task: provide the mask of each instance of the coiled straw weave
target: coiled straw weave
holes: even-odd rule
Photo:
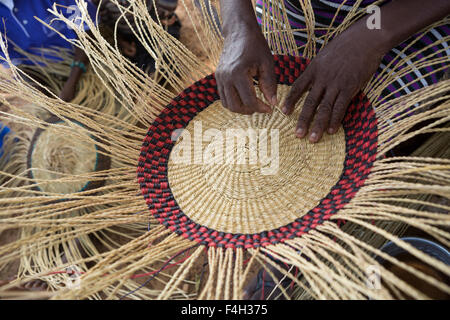
[[[20,261],[17,279],[0,287],[0,297],[30,297],[27,293],[11,291],[16,285],[39,278],[49,284],[49,291],[42,294],[53,299],[241,299],[243,287],[256,269],[274,266],[299,286],[292,296],[282,289],[284,297],[295,299],[389,299],[396,295],[424,299],[429,298],[375,261],[378,255],[450,295],[450,286],[378,250],[389,240],[449,277],[450,267],[401,240],[402,233],[409,227],[414,227],[450,246],[448,202],[437,202],[436,198],[448,200],[450,196],[450,167],[447,124],[450,119],[449,79],[385,103],[378,99],[382,91],[400,74],[418,66],[405,65],[402,58],[355,98],[339,133],[313,145],[293,137],[294,116],[286,117],[276,108],[271,115],[244,116],[230,113],[222,107],[216,91],[212,68],[164,31],[159,22],[151,20],[144,8],[144,1],[134,1],[123,11],[132,13],[135,34],[159,65],[153,79],[123,58],[116,45],[109,44],[90,20],[80,0],[80,6],[84,21],[92,30],[91,37],[55,11],[56,17],[76,29],[79,37],[73,44],[85,50],[90,59],[95,82],[102,85],[115,104],[114,112],[85,105],[96,95],[88,89],[74,103],[66,103],[37,89],[18,68],[11,66],[13,78],[1,74],[0,91],[16,95],[62,121],[64,125],[48,124],[45,119],[11,106],[11,111],[1,113],[1,118],[36,128],[48,128],[73,140],[72,147],[87,143],[111,159],[111,167],[98,171],[87,165],[83,172],[66,170],[63,177],[52,176],[53,185],[86,181],[104,181],[103,185],[91,190],[34,188],[49,182],[48,177],[28,177],[25,158],[34,129],[14,147],[16,151],[3,170],[0,188],[0,231],[20,230],[20,238],[0,247],[0,270]],[[200,120],[204,129],[279,129],[279,170],[273,175],[262,175],[261,170],[266,164],[185,164],[174,161],[174,145],[181,144],[184,138],[171,139],[173,130],[183,128],[195,138],[195,120]],[[279,70],[279,101],[283,100],[298,68],[302,69],[307,60],[299,57],[290,28],[280,25],[265,12],[263,29],[274,53]],[[198,13],[190,1],[181,0],[205,53],[213,65],[217,64],[223,41],[213,19],[197,19],[209,11],[205,6]],[[429,141],[409,157],[386,157],[395,146],[420,134],[433,134]],[[384,287],[376,291],[366,285],[366,269],[374,265],[380,269]],[[362,14],[357,9],[362,1],[356,1],[355,8],[339,28],[328,27],[327,34],[340,33]],[[297,268],[302,277],[295,277],[273,261],[270,257]],[[441,58],[427,55],[422,64],[443,64]],[[312,9],[305,5],[307,25],[314,29]],[[303,51],[308,59],[314,58],[313,40]],[[155,80],[163,77],[170,87],[163,87]],[[203,147],[220,145],[201,139]],[[296,114],[301,109],[304,97],[297,104]],[[269,147],[273,141],[270,134],[266,137]],[[41,148],[53,148],[49,141]],[[448,23],[447,18],[435,25]]]

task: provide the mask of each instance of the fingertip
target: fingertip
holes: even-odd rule
[[[286,115],[290,115],[292,113],[292,109],[288,103],[286,101],[282,108],[282,112]]]
[[[328,129],[328,133],[331,134],[335,134],[337,131],[338,130],[334,127],[329,127]]]
[[[273,111],[271,107],[267,106],[265,106],[262,110],[263,113],[272,113],[272,111]]]
[[[272,107],[263,102],[264,101],[258,100],[258,111],[262,113],[272,113]]]
[[[299,138],[304,138],[306,134],[306,130],[304,128],[300,127],[301,128],[297,128],[296,131],[296,136]]]
[[[262,70],[259,87],[265,97],[269,103],[273,106],[277,105],[278,104],[277,93],[277,81],[275,77],[274,71]]]
[[[318,133],[314,132],[312,132],[309,137],[309,141],[312,143],[314,143],[318,142],[319,138],[319,137]]]
[[[271,98],[271,102],[272,106],[276,106],[278,103],[277,95],[275,93]]]
[[[289,115],[289,109],[285,104],[282,108],[282,111],[285,115]]]

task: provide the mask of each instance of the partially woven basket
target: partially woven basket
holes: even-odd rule
[[[97,79],[119,103],[108,108],[86,108],[85,104],[104,100],[93,90],[76,104],[67,104],[53,97],[47,97],[27,84],[20,77],[0,82],[0,91],[14,92],[68,123],[70,118],[81,125],[51,126],[60,135],[66,133],[74,142],[102,148],[111,159],[111,168],[102,173],[70,174],[66,179],[106,180],[105,186],[89,191],[77,191],[81,185],[61,194],[42,189],[37,193],[28,186],[27,167],[2,173],[10,179],[0,187],[2,222],[5,229],[20,228],[23,236],[16,241],[0,246],[0,268],[7,268],[20,259],[19,279],[0,287],[2,298],[16,285],[36,278],[50,284],[50,295],[55,299],[242,299],[243,290],[254,272],[263,267],[271,275],[274,267],[298,286],[293,296],[280,287],[284,298],[349,299],[392,299],[394,291],[398,297],[429,298],[425,293],[402,280],[377,262],[376,256],[413,274],[442,292],[450,294],[450,286],[379,250],[385,242],[391,241],[424,263],[449,276],[449,266],[401,240],[401,235],[407,227],[417,228],[447,246],[450,242],[448,204],[435,202],[433,197],[450,198],[448,146],[448,136],[436,134],[450,131],[443,124],[450,120],[449,79],[386,101],[381,95],[396,79],[417,67],[399,53],[386,70],[371,81],[353,101],[338,133],[315,144],[294,138],[294,123],[304,101],[299,101],[294,115],[286,117],[276,107],[270,115],[243,116],[231,113],[221,106],[212,72],[219,59],[223,42],[215,22],[196,18],[207,15],[208,8],[203,4],[197,16],[187,7],[196,35],[209,61],[205,63],[170,35],[147,14],[144,1],[132,1],[125,11],[132,13],[136,37],[161,65],[152,79],[123,57],[116,45],[108,44],[87,14],[82,17],[92,30],[92,37],[75,28],[73,22],[55,12],[57,18],[75,29],[79,38],[71,43],[87,51]],[[288,88],[306,67],[306,60],[299,57],[301,51],[308,58],[315,58],[314,40],[299,50],[294,41],[294,31],[272,16],[284,14],[284,1],[270,0],[277,3],[273,12],[263,12],[263,32],[275,57],[280,102],[286,96]],[[387,157],[396,146],[420,134],[434,134],[432,139],[417,153],[407,157]],[[361,6],[357,3],[341,26],[325,28],[324,43],[360,18]],[[47,127],[43,121],[16,108],[8,116],[34,127]],[[240,129],[244,134],[249,127],[256,135],[247,135],[240,145],[228,146],[226,129]],[[383,287],[375,290],[367,284],[367,271],[375,268],[382,277]],[[71,279],[67,268],[79,271],[79,287],[69,289],[63,284]],[[428,53],[421,60],[427,65],[442,65],[442,58]],[[308,34],[314,34],[313,9],[306,8]],[[162,87],[156,80],[162,76],[173,90]],[[36,185],[43,186],[46,179],[34,176]],[[87,255],[81,254],[75,242],[80,242]],[[91,242],[92,237],[101,242],[101,250]],[[267,158],[261,156],[260,143],[265,147]],[[73,215],[81,209],[87,214]],[[447,24],[445,19],[435,24]]]
[[[78,140],[74,140],[67,132],[75,129],[56,117],[52,117],[46,120],[48,124],[46,127],[37,129],[31,140],[27,156],[27,164],[29,175],[31,181],[40,181],[42,185],[35,186],[36,190],[48,193],[69,194],[91,190],[104,186],[105,180],[89,181],[88,177],[82,177],[100,171],[104,171],[110,169],[111,161],[104,151],[95,144],[95,138],[91,137],[85,133],[84,139]],[[76,126],[84,127],[75,121],[70,124],[76,128]],[[65,128],[65,132],[59,128],[53,128],[54,125]],[[73,179],[72,176],[78,176],[78,179]]]
[[[286,116],[276,108],[270,115],[258,113],[248,116],[233,113],[222,107],[213,76],[209,76],[187,89],[166,108],[150,128],[141,151],[139,162],[138,177],[142,192],[153,215],[159,222],[178,234],[209,246],[229,248],[256,248],[282,242],[302,235],[330,218],[347,204],[363,184],[369,173],[376,156],[377,142],[377,122],[373,108],[362,93],[353,100],[341,129],[334,135],[326,135],[320,143],[313,144],[304,139],[300,140],[294,135],[295,123],[304,100],[300,100],[293,115]],[[284,98],[294,80],[306,66],[306,60],[299,57],[275,56],[279,99]],[[225,141],[231,129],[240,130],[248,147],[237,149],[238,141]],[[189,154],[188,158],[172,160],[172,155],[178,147]],[[181,134],[181,138],[174,142],[173,131],[182,128],[188,131]],[[216,136],[205,140],[203,134],[217,129]],[[219,151],[211,156],[212,161],[206,162],[208,149]],[[264,147],[269,154],[262,156]],[[181,146],[189,138],[186,148]],[[249,132],[257,133],[253,138]]]

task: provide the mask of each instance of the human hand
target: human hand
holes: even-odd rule
[[[343,32],[326,45],[311,62],[300,76],[294,83],[286,99],[282,109],[284,113],[289,115],[293,112],[296,103],[306,90],[310,90],[306,98],[296,126],[296,135],[300,138],[307,136],[309,127],[309,140],[314,143],[319,141],[326,131],[330,134],[336,133],[345,115],[346,110],[352,99],[366,84],[376,71],[386,50],[384,46],[376,39],[371,38],[364,29],[366,25],[357,25]]]
[[[242,27],[231,33],[225,38],[224,48],[215,74],[219,93],[223,106],[233,112],[237,112],[243,114],[252,114],[255,112],[270,113],[272,110],[270,106],[257,98],[253,81],[253,77],[257,76],[259,81],[259,87],[265,98],[271,105],[277,105],[277,99],[276,95],[277,87],[277,83],[274,70],[274,62],[272,54],[264,37],[258,28]]]

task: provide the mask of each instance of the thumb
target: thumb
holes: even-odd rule
[[[259,83],[259,87],[265,98],[269,103],[273,106],[277,105],[278,101],[277,100],[277,81],[273,61],[266,64],[261,68],[260,72]]]

